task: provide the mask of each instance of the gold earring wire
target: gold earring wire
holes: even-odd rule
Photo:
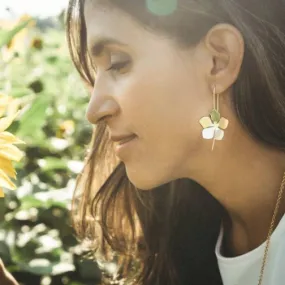
[[[200,121],[199,121],[203,128],[202,135],[203,139],[213,139],[212,147],[212,151],[213,151],[216,139],[217,140],[222,140],[224,137],[224,130],[228,127],[229,121],[223,117],[222,118],[220,113],[219,106],[219,98],[220,94],[216,92],[216,87],[214,84],[213,89],[213,108],[209,115],[209,116],[201,118]]]
[[[213,91],[213,109],[216,110],[217,113],[220,114],[219,111],[219,95],[221,94],[217,93],[216,92],[216,87],[214,84]],[[215,143],[215,137],[214,135],[212,146],[212,151],[213,151]]]

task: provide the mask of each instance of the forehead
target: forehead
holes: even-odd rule
[[[108,5],[102,5],[98,2],[101,0],[87,0],[84,7],[84,14],[87,31],[87,43],[90,51],[96,43],[101,41],[101,39],[113,39],[124,44],[126,49],[135,56],[140,56],[157,51],[161,52],[162,49],[166,52],[173,47],[173,42],[168,38],[159,33],[153,32],[149,29],[145,28],[141,23],[137,21],[128,14],[114,6]]]
[[[88,43],[90,46],[94,42],[102,38],[112,38],[130,46],[139,45],[143,35],[147,33],[140,24],[133,19],[129,15],[118,9],[109,5],[107,6],[98,4],[98,1],[93,1],[89,0],[85,2],[84,10],[84,14],[86,25],[87,31]]]

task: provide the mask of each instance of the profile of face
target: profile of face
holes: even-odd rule
[[[207,37],[194,47],[183,48],[170,38],[146,29],[129,15],[118,9],[96,5],[96,1],[86,1],[84,9],[84,16],[86,21],[88,50],[92,56],[93,65],[96,66],[96,81],[91,96],[87,112],[87,119],[95,125],[101,118],[105,119],[110,136],[135,134],[136,138],[127,144],[117,152],[118,157],[124,162],[129,180],[138,188],[147,190],[179,178],[190,178],[199,181],[201,177],[206,175],[210,179],[215,176],[217,167],[227,157],[227,153],[236,148],[244,134],[230,107],[229,91],[231,86],[237,78],[242,60],[243,50],[242,38],[239,32],[228,26],[218,26],[208,33]],[[220,96],[220,108],[222,116],[228,119],[230,123],[228,128],[225,132],[225,140],[215,142],[215,150],[211,151],[212,141],[203,139],[202,134],[203,129],[199,122],[202,117],[208,116],[213,107],[213,88],[215,84],[218,93],[224,94]]]

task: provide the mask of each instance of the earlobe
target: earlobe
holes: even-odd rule
[[[244,53],[244,41],[242,36],[240,32],[234,26],[227,24],[218,24],[213,27],[206,35],[205,40],[206,47],[211,56],[212,60],[212,68],[208,71],[209,82],[210,82],[216,85],[218,93],[221,93],[230,88],[234,84],[238,77],[242,64]]]

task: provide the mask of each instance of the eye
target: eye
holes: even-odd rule
[[[114,63],[106,70],[109,71],[113,71],[117,72],[124,73],[126,72],[126,68],[129,66],[130,62],[131,61],[125,61],[121,62]]]

